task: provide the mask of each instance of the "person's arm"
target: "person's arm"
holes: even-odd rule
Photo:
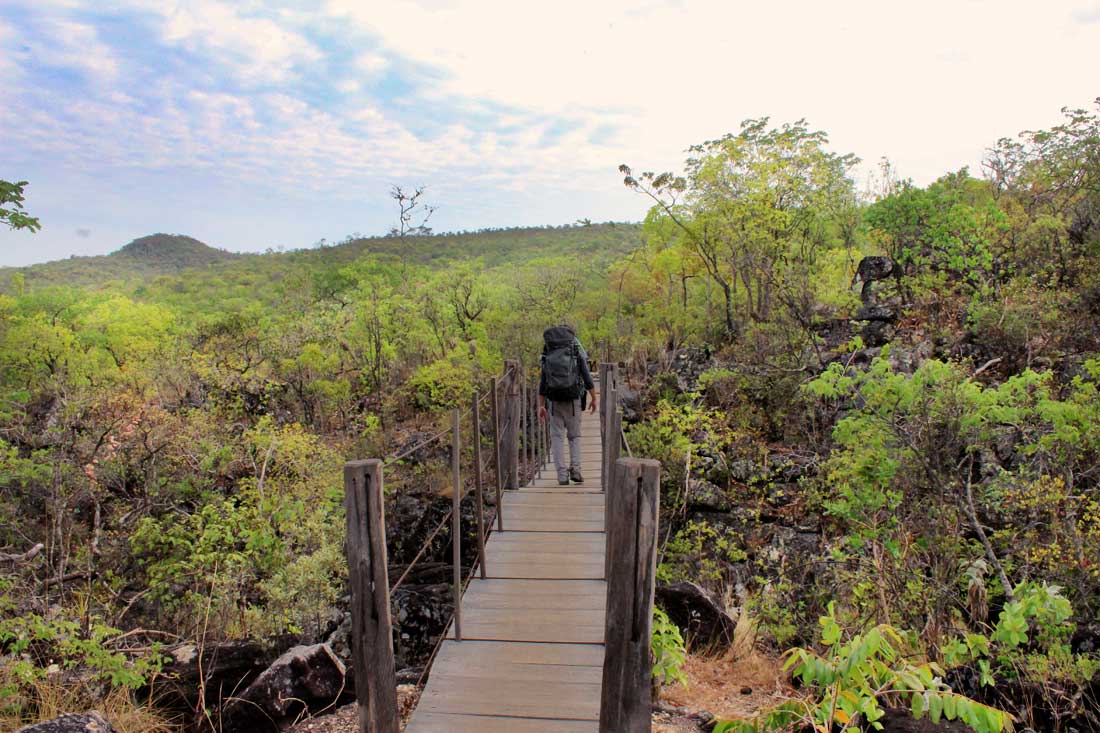
[[[589,369],[587,355],[583,348],[578,341],[579,363],[579,367],[585,388],[588,394],[589,412],[596,412],[598,402],[594,382]]]

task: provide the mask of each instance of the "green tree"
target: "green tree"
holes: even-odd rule
[[[14,183],[0,179],[0,222],[6,223],[10,229],[26,229],[32,232],[38,231],[41,227],[39,220],[24,213],[24,188],[28,185],[28,181],[18,181]]]
[[[809,130],[804,120],[770,129],[768,117],[743,121],[740,132],[690,147],[684,175],[645,172],[635,177],[628,165],[620,166],[625,185],[650,197],[660,215],[669,219],[682,233],[685,243],[724,296],[724,320],[727,336],[737,339],[747,321],[768,321],[777,302],[796,320],[807,328],[812,297],[810,274],[820,252],[832,243],[845,240],[855,195],[849,172],[859,159],[827,151],[826,133]]]

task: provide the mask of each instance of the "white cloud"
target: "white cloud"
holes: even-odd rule
[[[311,42],[299,33],[284,27],[271,18],[246,14],[240,10],[241,5],[220,0],[179,0],[175,2],[158,0],[130,0],[129,5],[153,14],[159,18],[164,41],[170,44],[180,44],[189,49],[217,53],[223,62],[231,62],[242,77],[249,81],[270,83],[283,81],[292,76],[296,68],[318,61],[323,55]]]
[[[649,3],[640,12],[632,0],[566,0],[540,5],[505,0],[435,3],[394,0],[369,6],[356,0],[328,0],[328,10],[377,35],[391,52],[447,71],[435,95],[493,100],[551,116],[572,114],[594,123],[614,108],[626,122],[609,154],[642,165],[666,166],[679,162],[685,146],[735,129],[744,117],[770,115],[777,121],[808,117],[810,124],[830,132],[838,148],[872,160],[888,154],[905,173],[926,179],[973,159],[1000,136],[1054,121],[1058,108],[1094,96],[1094,69],[1100,66],[1100,35],[1090,29],[1075,36],[1068,17],[1078,2],[1057,0],[1040,9],[1019,0],[939,0],[907,5],[868,0],[845,3],[794,2],[760,3],[697,0],[680,3]]]
[[[370,77],[376,77],[385,71],[390,67],[390,62],[383,56],[379,54],[371,52],[359,54],[355,61],[355,66],[358,71]]]
[[[0,85],[0,100],[4,99],[5,92],[21,73],[21,69],[15,58],[16,48],[18,37],[16,30],[0,19],[0,77],[6,80],[6,84]]]

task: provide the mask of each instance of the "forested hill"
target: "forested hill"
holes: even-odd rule
[[[598,224],[496,229],[422,236],[349,237],[336,245],[322,242],[315,248],[253,255],[239,254],[215,248],[186,235],[155,234],[137,239],[106,256],[78,257],[20,268],[0,268],[0,292],[12,292],[14,274],[21,273],[20,287],[59,285],[100,288],[147,293],[150,284],[179,290],[174,278],[190,271],[203,271],[207,276],[233,283],[243,281],[250,285],[282,281],[289,271],[318,271],[345,266],[370,255],[399,260],[404,264],[437,267],[449,262],[479,260],[484,267],[518,264],[543,257],[571,256],[597,264],[609,262],[636,248],[641,242],[640,226],[627,223]]]

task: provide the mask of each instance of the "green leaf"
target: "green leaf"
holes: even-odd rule
[[[943,708],[943,700],[938,693],[933,692],[929,692],[929,718],[934,724],[938,724],[940,721]]]

